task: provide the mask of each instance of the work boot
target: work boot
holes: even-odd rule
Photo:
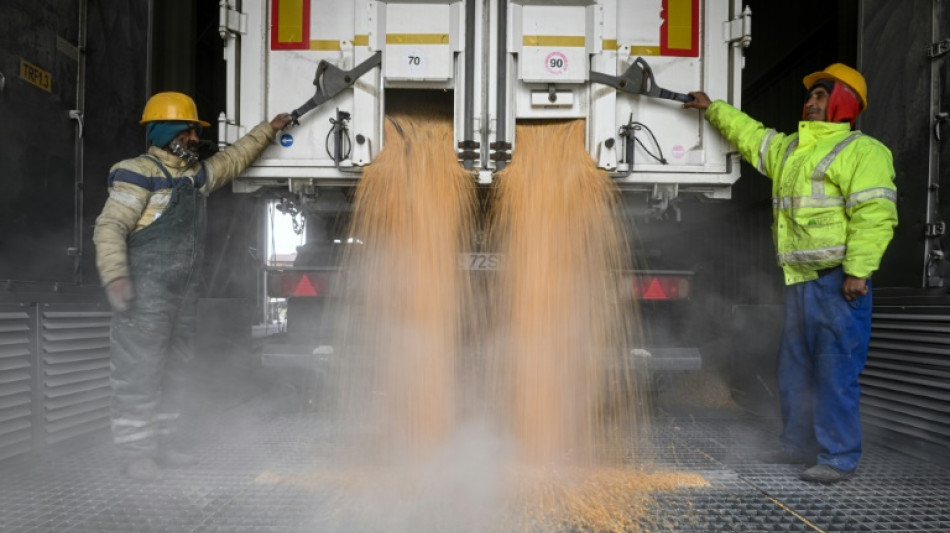
[[[800,474],[800,478],[805,481],[823,483],[827,484],[834,483],[846,480],[853,476],[854,471],[847,471],[838,469],[829,465],[821,464],[817,464],[807,469]]]
[[[175,449],[164,449],[159,452],[158,463],[167,468],[184,468],[193,466],[197,464],[198,460],[195,456],[174,450]]]
[[[162,478],[163,473],[154,460],[148,456],[143,458],[133,459],[124,465],[123,472],[126,476],[133,480],[147,483],[156,481]]]

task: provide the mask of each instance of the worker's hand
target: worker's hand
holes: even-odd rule
[[[844,297],[848,302],[853,301],[861,296],[866,295],[868,291],[867,285],[865,279],[851,276],[846,274],[842,286],[842,292]]]
[[[704,110],[708,108],[711,103],[711,101],[707,94],[701,91],[687,93],[694,97],[693,101],[684,103],[682,107],[684,108],[688,108]]]
[[[127,277],[122,277],[114,280],[107,284],[105,288],[108,300],[111,306],[115,311],[124,312],[128,310],[134,297],[134,290],[131,278]]]
[[[281,113],[274,117],[270,123],[271,127],[276,131],[280,131],[286,127],[292,122],[293,118],[291,114],[287,113]]]

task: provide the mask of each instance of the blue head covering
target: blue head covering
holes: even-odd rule
[[[189,122],[175,121],[157,121],[148,123],[147,130],[147,137],[150,144],[151,145],[163,148],[169,144],[178,134],[191,128],[194,124]]]

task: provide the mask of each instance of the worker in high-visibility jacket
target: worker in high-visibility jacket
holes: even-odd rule
[[[180,467],[194,463],[196,459],[173,448],[172,439],[181,409],[181,396],[186,364],[192,357],[201,261],[204,247],[205,197],[232,180],[257,158],[291,120],[290,114],[280,114],[269,122],[262,122],[235,143],[201,162],[197,153],[200,129],[210,124],[199,119],[194,101],[183,93],[163,92],[153,95],[145,105],[141,124],[147,125],[148,152],[113,165],[108,177],[109,196],[96,222],[94,236],[98,272],[114,313],[110,333],[112,434],[126,475],[141,482],[161,478],[161,467]]]
[[[783,429],[780,440],[784,448],[774,455],[777,461],[811,465],[800,474],[805,481],[830,483],[849,479],[857,468],[862,449],[858,378],[867,360],[871,317],[871,276],[878,268],[897,222],[895,175],[891,153],[880,141],[853,129],[857,116],[867,108],[866,82],[860,72],[838,62],[803,79],[807,95],[797,133],[778,134],[722,100],[713,102],[702,92],[691,93],[696,99],[683,107],[706,110],[705,117],[738,149],[744,159],[772,180],[773,237],[786,285],[785,323],[777,363]]]

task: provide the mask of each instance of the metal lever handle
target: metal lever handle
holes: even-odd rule
[[[619,91],[631,94],[674,100],[686,103],[695,100],[691,95],[674,92],[661,88],[656,84],[652,70],[643,58],[638,57],[621,76],[613,76],[591,70],[588,78],[591,83],[600,83],[614,88]]]
[[[298,119],[305,114],[320,105],[331,99],[347,88],[351,86],[364,74],[373,68],[381,64],[381,52],[377,52],[351,70],[347,71],[342,70],[323,60],[318,64],[313,84],[317,87],[313,97],[292,112],[292,124],[299,125]]]
[[[696,99],[692,95],[680,93],[660,88],[658,96],[661,98],[679,101],[685,103],[691,102]]]

